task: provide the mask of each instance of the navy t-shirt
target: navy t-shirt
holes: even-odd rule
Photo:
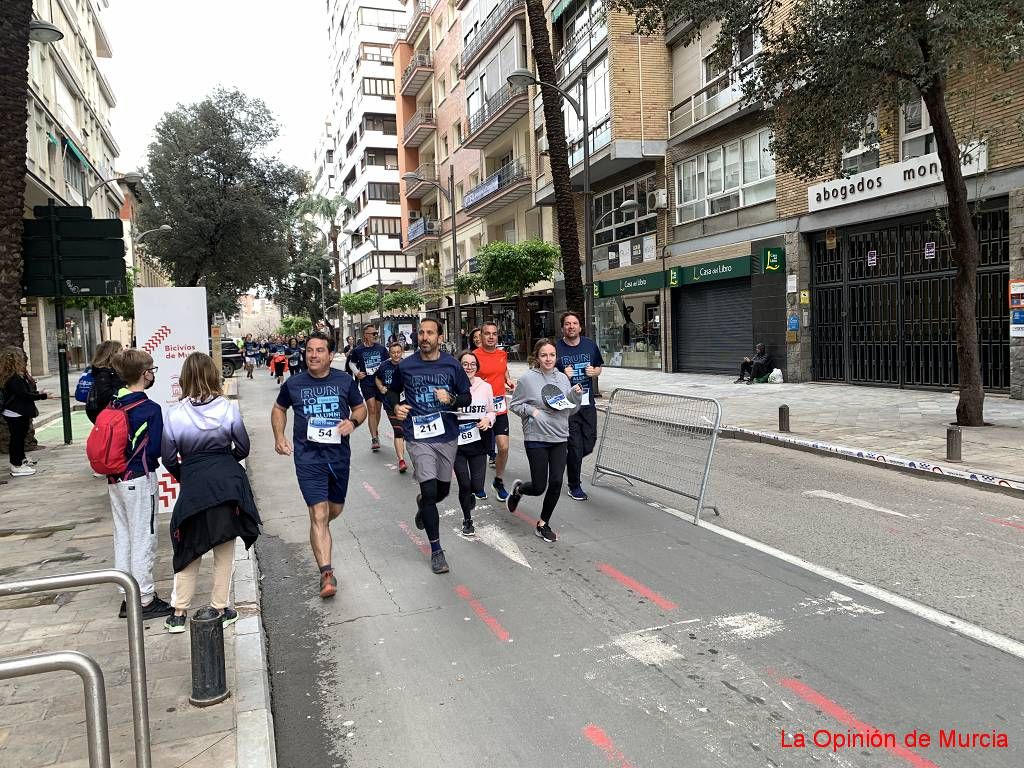
[[[362,346],[355,349],[350,353],[350,360],[355,363],[358,370],[367,374],[366,378],[359,381],[365,395],[377,391],[373,381],[374,374],[383,362],[389,360],[390,356],[386,348],[378,343],[371,346]]]
[[[598,367],[603,366],[603,359],[600,351],[596,344],[588,338],[581,336],[579,342],[576,346],[570,346],[563,338],[556,341],[557,369],[563,373],[566,367],[572,367],[575,374],[569,378],[573,385],[579,384],[585,393],[584,400],[586,404],[582,407],[596,408],[592,392],[592,379],[584,374],[584,370],[589,366]]]
[[[378,368],[374,376],[381,381],[387,389],[391,386],[395,371],[398,366],[388,358]],[[379,387],[376,391],[378,398],[384,400],[384,395],[380,394]]]
[[[291,377],[283,383],[276,401],[283,408],[293,407],[293,451],[295,463],[340,463],[348,466],[350,455],[349,437],[343,436],[339,444],[307,442],[307,427],[310,418],[319,417],[335,422],[349,418],[353,409],[364,402],[358,386],[351,376],[342,371],[331,369],[324,378],[315,378],[306,372]]]
[[[424,361],[418,351],[401,361],[394,371],[390,391],[405,394],[405,404],[410,405],[412,409],[402,426],[406,439],[424,442],[448,442],[456,439],[458,434],[458,414],[451,406],[440,403],[435,396],[435,389],[446,389],[453,401],[458,395],[470,395],[470,382],[460,363],[451,355],[442,351],[437,361]],[[434,430],[431,417],[440,413],[443,432]],[[418,420],[422,428],[416,429]]]

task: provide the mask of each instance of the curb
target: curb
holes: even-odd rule
[[[721,426],[720,438],[743,440],[788,448],[870,464],[900,471],[923,474],[935,479],[950,480],[970,485],[981,485],[993,490],[1016,495],[1024,492],[1024,480],[1003,477],[974,470],[936,464],[916,459],[808,439],[798,438],[770,432],[727,426]]]
[[[260,575],[255,550],[246,550],[241,539],[236,539],[235,548],[233,582],[236,609],[241,616],[235,626],[235,718],[236,768],[277,768],[276,751],[268,669],[268,663],[259,592]]]

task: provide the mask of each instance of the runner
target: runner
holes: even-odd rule
[[[377,399],[384,402],[395,371],[402,358],[404,349],[402,344],[396,341],[389,345],[390,358],[381,364],[374,375],[374,379],[378,392]],[[394,434],[394,444],[396,455],[398,459],[398,473],[405,474],[408,466],[404,458],[405,444],[402,421],[389,413],[388,418]]]
[[[508,510],[515,513],[522,496],[544,496],[540,521],[536,523],[535,534],[549,543],[555,542],[557,538],[549,523],[560,494],[566,462],[570,412],[578,408],[584,392],[579,385],[572,385],[567,376],[556,368],[557,356],[555,344],[547,338],[537,342],[529,359],[530,369],[520,379],[512,396],[510,408],[523,422],[524,444],[530,468],[530,480],[526,482],[516,480],[507,501]]]
[[[288,364],[288,356],[281,346],[277,346],[271,355],[269,364],[272,376],[276,377],[276,383],[281,385],[285,370]]]
[[[418,334],[419,350],[402,360],[394,374],[388,393],[389,411],[404,422],[403,427],[414,469],[414,477],[420,486],[417,502],[416,526],[426,530],[431,549],[431,569],[436,574],[448,573],[449,568],[439,541],[439,518],[437,504],[449,494],[454,462],[458,446],[458,421],[455,410],[472,403],[468,378],[456,359],[440,350],[442,331],[439,320],[425,317],[419,324]],[[401,402],[402,393],[406,393],[406,402]]]
[[[498,500],[503,502],[507,500],[509,495],[503,483],[503,474],[508,460],[509,442],[509,426],[506,399],[506,390],[514,389],[515,383],[509,376],[506,352],[498,347],[498,325],[491,320],[481,325],[482,346],[474,351],[479,362],[479,376],[490,384],[493,392],[496,416],[493,432],[493,441],[495,448],[495,475],[492,485]]]
[[[254,369],[257,363],[258,349],[258,344],[253,339],[251,334],[247,334],[244,339],[243,351],[244,357],[244,366],[246,373],[246,378],[252,379]]]
[[[583,394],[581,406],[569,419],[569,432],[567,460],[568,497],[578,501],[588,501],[588,496],[582,488],[581,469],[584,458],[593,452],[597,438],[597,413],[593,395],[593,379],[602,373],[603,360],[600,350],[592,340],[581,335],[582,328],[580,316],[571,310],[562,314],[561,319],[563,338],[556,343],[559,370],[563,371],[573,384],[581,387]]]
[[[489,384],[477,376],[479,363],[474,352],[466,350],[460,354],[460,363],[470,382],[472,402],[459,410],[459,446],[455,461],[455,472],[459,488],[459,501],[464,516],[462,533],[466,536],[476,535],[471,514],[476,502],[476,494],[482,494],[485,499],[484,485],[487,462],[486,455],[487,443],[481,434],[492,429],[496,417],[493,400],[493,392]]]
[[[380,449],[378,431],[381,409],[381,402],[377,397],[377,391],[374,381],[374,375],[379,367],[389,356],[388,350],[377,342],[378,330],[373,324],[366,324],[363,329],[363,343],[351,351],[348,360],[348,367],[358,381],[369,412],[369,420],[368,424],[371,437],[371,450],[377,453]]]
[[[295,376],[301,372],[302,350],[296,337],[290,337],[285,352],[287,359],[289,373],[289,377]]]
[[[271,415],[276,450],[279,455],[293,455],[297,480],[310,516],[310,543],[320,574],[319,593],[321,598],[333,597],[338,590],[332,563],[332,540],[329,523],[342,514],[348,486],[351,454],[349,436],[366,418],[367,411],[357,384],[347,373],[331,368],[331,342],[327,336],[317,333],[310,336],[307,342],[307,372],[289,378],[281,388]],[[288,407],[294,408],[293,441],[289,442],[285,435]]]

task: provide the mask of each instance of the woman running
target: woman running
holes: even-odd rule
[[[515,480],[506,504],[510,512],[515,512],[522,496],[544,496],[540,521],[536,523],[535,534],[551,544],[558,538],[549,523],[560,494],[566,466],[569,417],[582,403],[582,388],[578,385],[573,386],[563,372],[556,369],[557,355],[555,345],[551,340],[543,339],[537,342],[529,359],[530,369],[518,380],[508,408],[522,419],[525,449],[530,469],[530,481]]]
[[[475,532],[471,513],[476,503],[476,494],[483,495],[487,463],[487,442],[480,434],[491,429],[496,418],[493,399],[493,390],[487,382],[477,376],[479,365],[476,355],[468,350],[461,353],[460,362],[470,382],[471,404],[459,410],[459,441],[454,467],[455,474],[458,482],[458,495],[464,518],[462,531],[464,536],[474,536]]]
[[[301,372],[302,354],[302,348],[299,341],[296,337],[289,338],[286,351],[289,373],[289,377],[294,376]]]
[[[386,400],[387,391],[391,384],[395,371],[402,359],[404,349],[402,344],[396,341],[388,345],[389,359],[383,362],[377,369],[374,375],[377,390],[381,393],[379,399],[383,404]],[[403,422],[392,415],[388,413],[388,419],[393,431],[395,452],[398,459],[398,472],[403,475],[407,470],[408,466],[405,460],[405,441],[403,427]]]

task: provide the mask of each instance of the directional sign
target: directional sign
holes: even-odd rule
[[[64,220],[58,219],[56,223],[56,232],[59,238],[84,239],[111,238],[123,239],[123,223],[120,219],[82,220]],[[41,238],[48,239],[50,235],[50,221],[46,219],[25,219],[24,224],[24,238]]]
[[[92,215],[91,207],[86,206],[54,206],[53,210],[56,218],[70,220],[92,220]],[[38,219],[43,219],[50,215],[51,208],[48,206],[34,206],[33,211],[33,215]]]
[[[83,259],[98,260],[123,260],[125,253],[124,241],[120,239],[68,239],[60,238],[58,242],[58,253],[62,259],[71,260]],[[26,259],[33,260],[52,260],[50,239],[33,238],[24,240],[24,254]]]

